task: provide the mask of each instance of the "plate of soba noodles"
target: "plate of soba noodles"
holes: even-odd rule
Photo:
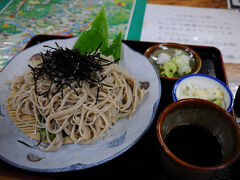
[[[154,119],[159,103],[161,95],[161,84],[158,74],[149,60],[143,55],[133,50],[122,42],[121,58],[117,61],[111,56],[102,55],[98,47],[93,53],[86,53],[82,54],[72,49],[78,37],[46,41],[28,48],[24,50],[13,58],[0,74],[0,159],[19,168],[39,172],[63,172],[84,169],[102,164],[113,159],[131,148],[144,134],[148,130]]]

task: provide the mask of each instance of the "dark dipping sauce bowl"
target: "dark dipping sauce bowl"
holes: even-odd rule
[[[165,76],[160,74],[159,65],[153,60],[151,59],[157,59],[160,53],[166,53],[168,54],[170,50],[170,54],[170,56],[173,57],[172,54],[173,54],[171,51],[174,50],[180,50],[187,54],[191,57],[192,60],[190,62],[191,72],[187,74],[194,74],[198,73],[201,67],[202,63],[200,56],[199,57],[198,53],[188,46],[180,44],[174,43],[159,43],[150,47],[146,50],[144,54],[153,64],[155,68],[159,74],[160,78],[169,81],[175,81],[182,77],[183,76],[179,76],[167,77]]]
[[[205,100],[188,98],[190,99],[183,99],[175,102],[167,106],[159,116],[157,124],[157,137],[158,137],[161,162],[161,166],[169,178],[172,179],[196,180],[219,179],[225,174],[221,172],[227,172],[229,167],[236,161],[240,154],[240,130],[234,118],[229,112],[213,103],[209,102]]]

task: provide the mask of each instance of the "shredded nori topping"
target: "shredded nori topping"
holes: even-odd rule
[[[44,53],[41,52],[42,63],[35,67],[28,65],[31,69],[33,76],[35,84],[35,91],[38,96],[46,95],[47,96],[52,95],[52,96],[61,91],[63,96],[63,90],[64,86],[68,86],[78,95],[77,91],[75,89],[72,85],[73,82],[77,82],[79,88],[81,88],[80,81],[85,81],[89,82],[93,86],[97,85],[97,95],[96,102],[97,104],[99,93],[100,87],[104,85],[109,86],[101,82],[107,77],[100,77],[99,74],[103,71],[103,67],[114,63],[119,60],[111,61],[100,56],[102,55],[98,51],[101,45],[101,42],[93,54],[88,53],[82,54],[79,49],[73,50],[66,48],[59,47],[56,42],[56,47],[43,46],[51,48]],[[51,82],[48,88],[49,89],[42,93],[38,93],[38,82],[41,78],[45,79],[46,77],[50,79]],[[52,87],[53,83],[56,83],[57,90],[55,92],[51,92]]]

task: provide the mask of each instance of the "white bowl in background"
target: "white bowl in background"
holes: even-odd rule
[[[200,88],[198,89],[205,89],[214,88],[216,87],[223,91],[224,97],[225,106],[224,109],[225,109],[229,112],[231,111],[233,107],[234,99],[233,95],[231,91],[226,84],[221,81],[220,80],[208,75],[202,74],[189,74],[191,75],[187,75],[181,78],[174,84],[172,92],[173,100],[176,101],[183,98],[180,97],[179,99],[179,97],[181,94],[181,90],[188,85],[196,85]],[[184,97],[185,98],[187,98],[189,98],[188,97]],[[193,97],[189,97],[190,98],[194,98]]]

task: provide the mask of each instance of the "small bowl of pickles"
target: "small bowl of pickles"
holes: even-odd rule
[[[229,112],[232,110],[234,102],[234,97],[231,91],[227,85],[223,82],[216,78],[205,74],[199,74],[193,74],[187,75],[181,78],[174,83],[172,91],[172,96],[174,101],[177,101],[182,99],[191,98],[203,99],[211,102],[221,107]]]
[[[174,43],[159,43],[150,47],[146,50],[144,54],[153,64],[158,73],[161,78],[169,80],[173,80],[175,81],[184,76],[190,74],[194,74],[198,73],[201,67],[202,63],[201,59],[197,52],[188,46],[180,44]]]

